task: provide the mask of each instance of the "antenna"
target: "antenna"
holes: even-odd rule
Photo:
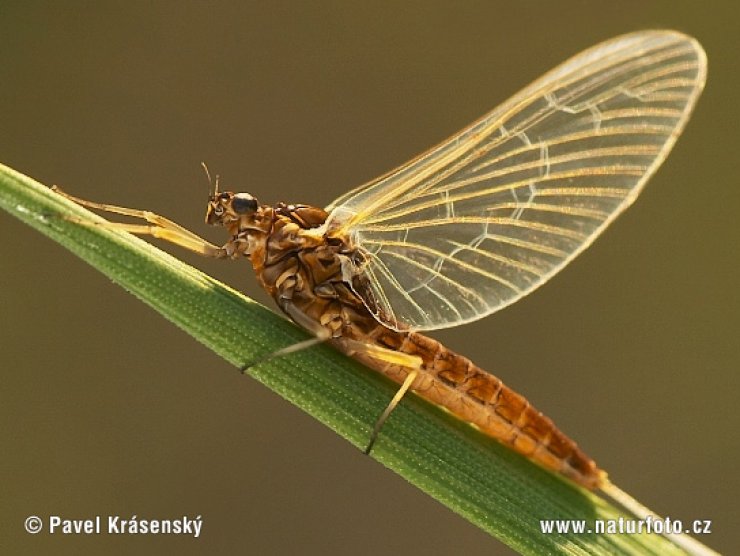
[[[218,196],[218,191],[219,175],[216,175],[215,182],[212,180],[211,175],[207,166],[205,162],[201,161],[201,165],[205,172],[209,183],[209,196],[211,192],[211,186],[213,190],[212,198]]]

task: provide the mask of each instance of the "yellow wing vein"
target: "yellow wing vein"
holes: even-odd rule
[[[489,232],[486,235],[486,239],[493,241],[527,249],[536,252],[561,258],[564,258],[569,254],[562,250],[539,243],[532,242],[498,234],[493,234]]]
[[[472,168],[473,172],[495,164],[501,163],[515,156],[538,150],[545,144],[548,148],[561,144],[599,137],[607,137],[619,135],[670,135],[675,127],[656,124],[642,124],[640,125],[627,125],[605,128],[598,131],[591,130],[573,133],[531,145],[527,145],[508,151],[504,154]],[[443,188],[432,188],[439,182],[448,176],[446,175],[430,182],[428,186],[414,192],[412,197],[401,195],[394,201],[385,205],[391,208],[423,195],[427,192],[431,195],[443,191],[453,190],[468,184],[459,185],[459,182],[444,182]],[[489,151],[496,145],[491,145]]]
[[[460,318],[462,318],[462,314],[448,298],[433,288],[429,286],[428,282],[421,285],[427,291],[442,301],[446,305]],[[470,307],[474,309],[473,305],[463,298],[464,301],[467,302]],[[414,291],[420,288],[411,288],[411,291]]]
[[[467,244],[451,240],[447,240],[447,243],[454,246],[459,250],[466,250],[475,252],[478,255],[488,259],[503,263],[504,264],[533,274],[541,278],[542,276],[541,270],[531,265],[510,258],[477,248]]]
[[[401,224],[379,226],[374,228],[375,231],[390,232],[388,231],[410,230],[415,228],[436,227],[458,224],[495,224],[503,226],[507,226],[520,227],[562,236],[581,241],[585,241],[590,234],[585,234],[573,231],[565,228],[534,222],[524,221],[512,218],[484,217],[471,216],[457,217],[449,218],[433,219]],[[384,245],[388,244],[388,240],[375,240],[367,238],[362,240],[362,244],[373,244]]]
[[[503,185],[481,190],[477,190],[450,196],[444,202],[453,203],[486,196],[524,186],[530,185],[534,182],[538,185],[545,182],[571,178],[604,175],[625,175],[642,176],[647,170],[647,166],[623,165],[613,165],[582,168],[555,173],[535,179],[530,178],[513,182]],[[436,206],[440,203],[440,199],[433,199],[429,201],[419,203],[407,208],[393,212],[386,211],[376,217],[368,218],[363,225],[363,229],[369,229],[371,225],[392,220],[429,208]],[[484,175],[454,182],[450,185],[458,190],[463,185],[474,184],[490,178]]]
[[[594,187],[562,187],[560,188],[550,188],[537,190],[537,196],[579,196],[590,197],[623,198],[627,196],[629,190],[622,188]]]
[[[572,57],[458,133],[400,167],[340,197],[330,205],[331,215],[320,233],[344,238],[369,255],[366,264],[356,269],[367,278],[369,290],[365,300],[380,322],[394,328],[428,330],[469,322],[504,307],[537,288],[588,246],[635,197],[665,157],[681,132],[702,89],[706,74],[706,57],[700,45],[690,37],[670,31],[646,31],[612,39]]]
[[[475,266],[455,258],[448,254],[433,248],[419,244],[396,241],[385,241],[384,245],[389,246],[393,246],[420,251],[432,255],[438,259],[436,261],[447,262],[479,275],[487,277],[504,285],[516,292],[520,291],[517,286],[495,274],[483,270]],[[391,251],[387,251],[388,254],[406,259],[403,255]],[[435,276],[444,277],[437,267],[434,271]],[[445,277],[448,280],[457,284],[462,288],[468,290],[458,283]],[[424,266],[428,271],[430,267]]]
[[[626,146],[608,147],[592,149],[550,157],[546,160],[548,165],[552,166],[566,162],[584,161],[601,157],[644,156],[657,155],[661,151],[659,146],[647,144],[636,144]],[[543,160],[539,160],[508,166],[500,170],[488,173],[482,176],[476,176],[481,181],[504,176],[526,170],[530,170],[544,167]],[[444,189],[436,189],[427,191],[422,197],[438,194],[443,191],[448,192],[470,184],[462,180],[445,184]],[[535,143],[529,148],[520,150],[518,154],[529,152],[539,152],[543,146],[551,147],[550,142]],[[473,168],[474,172],[489,166],[494,161],[481,164]],[[537,181],[541,178],[537,176],[533,181]]]
[[[427,266],[412,259],[408,259],[401,254],[391,251],[387,251],[386,255],[402,259],[413,266],[423,269],[432,273],[432,277],[437,278],[453,286],[466,294],[479,300],[484,305],[486,304],[484,299],[472,289],[467,288],[458,282],[449,278],[435,269],[432,269]]]
[[[600,111],[600,118],[602,122],[618,119],[623,119],[647,117],[677,119],[681,117],[682,113],[680,110],[671,108],[644,106],[634,106],[636,107],[620,108]],[[586,118],[593,119],[590,113]]]
[[[646,57],[637,57],[627,63],[617,60],[610,71],[603,70],[593,74],[585,73],[592,76],[589,80],[585,77],[582,85],[568,89],[570,83],[554,82],[550,86],[549,91],[557,89],[566,89],[567,93],[557,99],[558,108],[566,107],[570,109],[574,108],[570,104],[573,100],[587,94],[607,82],[617,80],[620,76],[639,68],[646,68],[673,58],[678,58],[692,51],[681,46],[677,48],[665,50]],[[603,102],[606,93],[623,93],[621,86],[608,89],[599,97],[598,102]],[[643,70],[642,73],[648,70]]]
[[[382,261],[376,257],[372,257],[373,265],[366,265],[363,270],[372,283],[377,283],[377,278],[375,277],[374,268],[376,268],[407,301],[422,315],[428,315],[423,309],[397,281],[395,277],[390,272]],[[387,308],[391,314],[387,316],[395,320],[395,316],[392,313],[392,305],[388,303],[388,300],[383,290],[379,288],[373,288],[373,292],[380,297],[380,306],[373,309],[377,311],[380,307]]]
[[[449,153],[427,161],[426,165],[404,183],[380,196],[371,203],[359,218],[365,214],[372,213],[377,207],[387,205],[389,200],[395,198],[412,189],[420,182],[455,160],[461,155],[471,150],[473,146],[495,131],[502,129],[511,116],[520,113],[522,109],[554,90],[568,87],[571,83],[565,76],[541,88],[539,96],[533,94],[515,103],[496,120],[491,114],[474,123],[469,129],[481,124],[484,128],[472,134]],[[577,68],[565,75],[569,77],[590,75],[588,68],[595,66],[601,70],[591,80],[585,80],[583,85],[569,90],[558,102],[556,106],[551,105],[535,113],[510,133],[517,133],[528,128],[556,110],[560,109],[573,99],[589,92],[605,82],[640,66],[657,63],[692,51],[682,46],[647,57],[637,58],[630,62],[624,64],[618,50],[607,58],[596,60]],[[452,167],[443,177],[457,170],[460,166],[469,164],[471,157],[467,157]],[[617,71],[606,72],[609,65],[602,66],[607,59],[612,60],[611,66],[616,66]],[[511,138],[511,134],[502,134],[498,141],[494,141],[494,145]],[[472,159],[478,158],[481,154],[475,152]],[[623,92],[614,88],[609,90],[615,93]],[[386,177],[390,178],[399,172],[395,172]],[[423,156],[414,160],[424,160]],[[493,121],[486,122],[487,117]]]
[[[604,220],[609,216],[610,212],[569,206],[545,204],[541,203],[537,203],[533,202],[525,204],[513,202],[501,203],[497,204],[486,209],[487,212],[502,210],[515,210],[522,207],[528,211],[537,211],[550,212],[574,216],[580,216],[600,220]]]

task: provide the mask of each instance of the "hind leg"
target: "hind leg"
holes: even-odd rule
[[[419,373],[422,363],[422,358],[413,355],[372,344],[346,338],[342,340],[349,352],[361,352],[374,359],[388,364],[405,368],[409,371],[402,384],[378,419],[375,424],[368,444],[364,451],[366,455],[370,453],[385,422],[407,392],[412,386]]]

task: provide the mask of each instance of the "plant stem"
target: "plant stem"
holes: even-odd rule
[[[599,497],[543,469],[413,395],[408,395],[387,421],[371,456],[474,524],[524,554],[631,554],[638,553],[681,554],[681,550],[659,535],[542,534],[539,520],[564,519],[586,520],[589,527],[595,519],[616,519],[624,515]],[[61,197],[30,178],[0,164],[0,206],[45,235],[52,238],[165,316],[179,327],[236,366],[306,338],[306,334],[281,317],[239,293],[130,234],[110,231],[93,224],[102,219]],[[287,357],[271,360],[252,369],[249,374],[341,435],[360,449],[366,445],[373,425],[397,388],[390,381],[324,345]],[[69,216],[88,221],[90,226],[64,219]]]

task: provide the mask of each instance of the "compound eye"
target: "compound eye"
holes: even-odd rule
[[[246,193],[239,193],[234,195],[231,206],[235,213],[242,214],[254,213],[258,207],[257,199]]]

